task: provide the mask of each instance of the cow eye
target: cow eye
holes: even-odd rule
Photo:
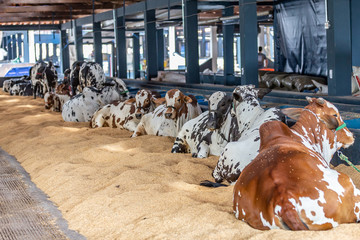
[[[332,115],[337,118],[339,116],[336,114]]]
[[[180,99],[176,100],[179,102],[180,102]]]
[[[221,106],[225,106],[225,105],[224,101],[221,105]]]

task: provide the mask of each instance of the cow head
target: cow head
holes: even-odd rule
[[[66,69],[64,72],[64,76],[63,83],[69,85],[70,83],[70,79],[71,69]]]
[[[45,105],[45,109],[50,109],[54,104],[54,97],[55,95],[53,93],[47,92],[44,97]]]
[[[148,90],[143,89],[138,91],[135,97],[136,101],[136,109],[135,115],[137,119],[141,119],[142,116],[147,113],[153,110],[154,110],[157,98],[154,96],[152,92]]]
[[[232,98],[231,96],[227,96],[225,92],[224,92],[219,91],[212,94],[209,99],[209,116],[207,124],[207,129],[212,130],[219,129],[226,117],[226,116],[231,109],[232,105]]]
[[[342,147],[346,148],[350,146],[354,143],[354,137],[347,127],[345,127],[344,122],[337,108],[331,103],[322,98],[317,98],[319,99],[307,97],[307,102],[308,100],[309,105],[304,108],[309,110],[316,115],[319,120],[325,124],[328,129],[334,132],[336,136],[335,140],[338,144],[337,145],[337,149]],[[291,118],[297,120],[299,119],[301,114],[304,109],[294,108],[296,109],[283,110],[284,113]]]
[[[235,110],[237,105],[242,102],[247,102],[253,106],[258,106],[260,105],[258,99],[258,98],[262,99],[265,95],[272,91],[271,90],[271,89],[266,88],[262,88],[256,89],[254,85],[241,85],[243,86],[238,86],[234,89],[233,94],[233,104],[234,104],[233,108],[231,112],[233,116],[236,115]]]
[[[62,95],[66,95],[70,96],[70,92],[69,85],[63,83],[59,85],[58,85],[55,92],[58,94]]]
[[[167,92],[165,97],[167,110],[166,110],[164,114],[166,119],[175,119],[178,115],[180,113],[185,109],[186,109],[186,104],[192,102],[192,98],[183,94],[180,90],[176,89],[172,89]]]

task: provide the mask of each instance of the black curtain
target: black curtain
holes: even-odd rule
[[[275,5],[275,10],[277,15],[275,23],[278,31],[275,48],[279,49],[279,71],[289,72],[321,76],[327,76],[327,54],[326,31],[324,27],[325,19],[325,0],[289,0],[285,1],[282,1]]]

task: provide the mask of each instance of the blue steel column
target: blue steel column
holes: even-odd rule
[[[17,43],[16,38],[16,34],[15,34],[13,35],[12,36],[12,45],[13,55],[12,53],[13,57],[13,58],[17,58],[17,54],[16,47]]]
[[[145,13],[145,44],[146,44],[145,48],[146,54],[147,76],[147,80],[150,81],[152,77],[153,78],[157,77],[157,64],[158,66],[157,57],[157,53],[156,32],[156,23],[155,10],[146,10]]]
[[[232,24],[229,25],[223,24],[223,37],[224,41],[223,45],[224,57],[224,69],[225,85],[234,85],[234,32],[234,25]],[[228,7],[223,10],[223,15],[224,17],[228,16],[232,16],[234,13],[234,8],[232,7]]]
[[[29,39],[28,34],[29,34],[27,30],[25,34],[24,32],[23,47],[24,45],[23,55],[24,53],[24,62],[28,62],[30,61],[29,56]]]
[[[185,0],[185,4],[184,8],[185,12],[184,20],[185,46],[185,51],[186,71],[187,69],[186,76],[186,83],[196,84],[200,84],[199,65],[199,60],[198,27],[197,4],[197,0]]]
[[[134,33],[133,36],[133,60],[134,78],[140,78],[140,48],[139,33]]]
[[[358,39],[360,35],[360,27],[359,29],[360,21],[360,17],[359,19],[358,14],[360,11],[360,1],[352,0],[351,3],[351,26],[352,46],[352,66],[360,66],[360,53],[359,55],[360,49],[360,42]]]
[[[241,48],[241,55],[242,79],[241,81],[243,85],[252,84],[258,87],[258,83],[257,48],[257,15],[256,0],[239,0],[240,29],[240,33],[241,41],[240,40]]]
[[[201,42],[200,53],[200,57],[206,57],[206,35],[205,28],[204,26],[201,30]]]
[[[49,46],[48,42],[45,46],[46,52],[46,56],[45,58],[48,62],[49,60]]]
[[[273,24],[273,29],[274,37],[273,35],[274,45],[274,69],[275,71],[279,71],[280,67],[280,45],[278,35],[279,35],[278,30],[277,14],[277,10],[274,4],[273,17],[274,17]]]
[[[11,54],[13,54],[12,47],[12,38],[13,37],[9,36],[7,37],[8,53],[7,55],[9,57],[6,59],[11,60],[13,59],[13,55]]]
[[[22,43],[21,45],[22,41],[21,37],[23,35],[20,33],[18,33],[17,36],[18,53],[18,55],[19,59],[22,55]]]
[[[351,64],[352,57],[351,54],[351,42],[350,19],[350,0],[328,0],[328,16],[330,24],[330,28],[327,31],[327,55],[329,96],[338,96],[351,95],[351,71],[352,73]]]
[[[42,51],[43,47],[42,49],[42,43],[39,43],[39,54],[40,52],[39,57],[39,61],[42,61],[43,59],[43,55]]]
[[[117,77],[122,78],[127,78],[127,63],[126,44],[126,36],[125,21],[124,16],[120,17],[117,16],[117,11],[113,10],[115,38],[116,48],[116,57]]]
[[[103,65],[102,56],[102,44],[101,27],[101,23],[99,22],[94,22],[93,25],[93,46],[94,50],[95,62],[101,65],[101,66]]]
[[[82,61],[84,60],[83,51],[83,45],[82,26],[78,26],[76,25],[76,21],[75,19],[73,24],[74,36],[74,43],[76,51],[76,60],[78,61]]]
[[[61,70],[63,73],[66,69],[70,68],[69,55],[69,51],[68,40],[66,30],[61,30],[60,34],[61,48],[60,52],[61,62]]]
[[[164,37],[164,30],[162,29],[158,29],[157,32],[157,51],[158,57],[157,55],[158,65],[158,71],[164,71]]]
[[[56,52],[57,48],[57,44],[53,44],[53,54],[52,61],[55,62],[57,61],[57,53]]]

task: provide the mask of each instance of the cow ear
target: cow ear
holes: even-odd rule
[[[301,114],[301,112],[304,110],[301,108],[285,108],[287,109],[282,109],[281,112],[290,118],[296,120],[298,120]]]
[[[191,103],[193,101],[191,97],[187,96],[186,97],[185,95],[184,100],[186,103]]]
[[[161,106],[159,105],[165,104],[166,100],[164,97],[163,98],[159,98],[154,100],[153,102],[155,103],[156,107]]]
[[[325,123],[328,128],[332,130],[337,128],[339,125],[339,124],[336,117],[334,116],[325,114],[322,118],[323,122]]]
[[[135,98],[131,98],[127,100],[126,99],[125,104],[129,105],[133,104],[136,100]]]
[[[266,88],[260,88],[258,91],[258,97],[259,99],[263,99],[264,96],[272,91],[272,89]]]

